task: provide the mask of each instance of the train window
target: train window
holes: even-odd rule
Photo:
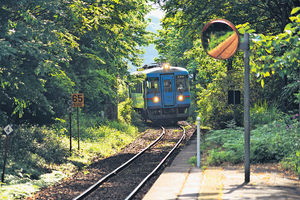
[[[147,89],[148,93],[158,93],[159,91],[159,79],[157,78],[148,78],[147,81]]]
[[[164,92],[172,92],[172,84],[171,80],[164,80]]]
[[[188,76],[184,75],[180,75],[176,76],[176,89],[178,92],[187,91],[188,89]]]

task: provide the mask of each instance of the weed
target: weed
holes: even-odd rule
[[[193,166],[196,166],[197,162],[197,160],[196,156],[193,156],[189,158],[188,163],[189,164]]]
[[[13,134],[9,136],[9,141],[8,160],[6,168],[5,185],[0,188],[0,199],[23,198],[42,188],[54,183],[62,178],[78,169],[84,169],[96,156],[100,156],[104,157],[109,156],[121,150],[126,145],[135,139],[138,135],[138,128],[124,123],[119,123],[115,121],[111,122],[106,121],[98,117],[88,115],[86,120],[82,120],[81,129],[81,133],[80,151],[76,150],[77,144],[77,135],[72,139],[73,149],[72,153],[69,152],[69,135],[67,131],[67,121],[61,120],[57,120],[57,124],[51,129],[44,127],[30,126],[21,126],[16,128]],[[2,144],[4,143],[4,137],[0,137]],[[88,119],[96,117],[89,122]],[[2,154],[0,154],[0,159],[2,159]],[[59,170],[62,172],[55,172]]]
[[[300,177],[300,172],[299,168],[300,164],[300,134],[299,136],[300,129],[297,125],[297,120],[287,116],[287,117],[276,120],[264,125],[257,125],[255,129],[251,131],[251,139],[250,158],[252,163],[277,162],[281,162],[284,167],[294,170]],[[211,131],[207,136],[206,141],[202,146],[202,151],[208,152],[206,164],[213,165],[219,165],[225,162],[227,162],[235,164],[243,161],[244,151],[244,139],[243,134],[244,132],[242,128],[236,127],[231,124],[229,129]]]
[[[250,115],[252,126],[255,126],[252,128],[255,128],[257,126],[267,124],[272,122],[276,120],[280,120],[284,118],[284,114],[280,111],[279,110],[276,105],[274,105],[268,106],[267,102],[265,100],[264,102],[260,102],[255,104],[250,110]]]

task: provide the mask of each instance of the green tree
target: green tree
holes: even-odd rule
[[[294,108],[294,102],[295,98],[293,94],[298,85],[296,81],[298,77],[299,62],[297,58],[299,48],[297,42],[297,27],[300,25],[295,24],[296,17],[288,18],[293,7],[297,6],[297,1],[284,1],[280,0],[272,1],[254,1],[250,0],[240,1],[221,1],[217,0],[207,1],[196,0],[196,1],[163,0],[161,1],[155,1],[162,4],[162,8],[166,11],[166,16],[163,20],[163,30],[159,32],[160,39],[157,48],[167,60],[173,61],[179,58],[184,61],[185,65],[194,76],[193,81],[195,97],[202,115],[206,116],[206,122],[212,122],[213,117],[220,116],[224,119],[230,118],[233,112],[231,107],[227,105],[227,92],[234,85],[235,89],[240,89],[242,92],[242,81],[243,69],[242,56],[240,53],[234,56],[234,60],[227,62],[217,62],[206,55],[201,46],[200,36],[202,28],[206,22],[216,18],[224,18],[229,20],[236,24],[243,24],[247,22],[254,29],[263,35],[255,36],[257,41],[252,50],[254,55],[251,59],[252,71],[251,84],[252,96],[252,103],[266,99],[271,103],[278,103],[283,111],[287,111]],[[258,85],[256,81],[260,81],[266,86],[263,88]],[[292,34],[282,33],[282,31],[289,29]],[[238,30],[245,31],[246,27],[240,26]],[[260,44],[264,45],[263,40],[267,45],[265,50]],[[174,39],[177,35],[181,35],[179,40]],[[273,35],[273,42],[267,35]],[[277,65],[277,70],[270,70]],[[274,72],[283,69],[279,74]],[[186,41],[193,45],[185,45]],[[290,100],[282,102],[282,98]],[[260,59],[270,59],[264,62]],[[227,66],[234,69],[230,71]],[[286,66],[283,62],[289,62]],[[292,58],[291,62],[287,59]],[[180,58],[178,55],[184,55]],[[273,72],[274,76],[270,77]],[[268,78],[260,79],[267,76]],[[281,40],[285,37],[285,41]],[[277,43],[275,51],[275,43]],[[246,30],[252,32],[253,30]]]
[[[116,0],[112,1],[84,0],[69,1],[63,0],[32,0],[26,1],[19,0],[15,1],[0,1],[0,45],[1,109],[0,118],[13,117],[15,121],[27,120],[31,122],[44,123],[49,123],[53,117],[61,117],[66,113],[67,103],[71,93],[80,91],[87,93],[87,110],[99,111],[103,109],[100,105],[105,100],[114,102],[116,98],[117,78],[126,75],[129,64],[139,65],[140,61],[137,56],[142,52],[140,47],[149,42],[151,37],[145,30],[148,22],[143,18],[150,9],[145,0],[131,0],[124,2]],[[17,119],[22,116],[22,120]]]
[[[300,48],[299,34],[300,28],[300,6],[292,10],[290,18],[291,23],[287,24],[283,32],[275,35],[262,35],[264,34],[253,35],[254,41],[253,47],[254,57],[252,69],[252,72],[254,72],[260,81],[262,87],[264,87],[266,81],[272,80],[272,76],[284,84],[281,86],[282,90],[279,90],[278,97],[274,97],[278,101],[282,101],[286,103],[281,106],[285,106],[285,110],[294,108],[293,106],[297,100],[296,96],[299,95],[300,65],[300,58],[299,60]],[[299,115],[300,113],[300,106],[299,108]],[[276,89],[278,92],[278,87]]]
[[[188,32],[183,30],[177,30],[176,28],[179,22],[181,17],[182,17],[180,12],[173,18],[166,18],[162,21],[163,25],[163,29],[162,30],[158,30],[158,38],[155,42],[156,48],[158,51],[160,56],[159,58],[159,62],[163,62],[166,61],[173,65],[178,66],[186,66],[188,61],[185,57],[184,55],[185,51],[189,50],[193,45],[192,40],[191,38],[186,36]]]
[[[162,5],[162,7],[167,13],[166,17],[174,17],[178,12],[182,12],[183,17],[182,18],[178,28],[182,28],[190,30],[190,34],[193,35],[199,33],[206,22],[216,18],[224,18],[236,24],[242,24],[246,22],[253,24],[257,27],[257,31],[264,33],[272,32],[278,33],[283,31],[285,25],[289,23],[289,15],[292,9],[299,4],[297,0],[264,0],[260,1],[252,0],[229,0],[225,1],[219,0],[212,0],[208,1],[204,0],[154,0]]]
[[[77,1],[77,4],[72,6],[74,16],[79,21],[77,26],[82,27],[82,29],[75,29],[75,33],[80,39],[80,52],[76,52],[72,56],[71,67],[72,75],[77,81],[77,85],[74,90],[85,92],[87,98],[85,111],[97,113],[101,110],[105,110],[105,107],[115,107],[118,102],[117,93],[118,84],[117,80],[126,78],[128,74],[127,70],[131,64],[136,65],[141,65],[141,60],[138,55],[142,53],[141,47],[148,44],[152,36],[145,30],[148,23],[145,19],[145,15],[149,11],[149,7],[144,0],[131,0],[126,2],[114,1],[105,1],[88,3],[84,1]]]
[[[71,49],[65,40],[59,38],[58,33],[66,32],[64,27],[57,26],[55,19],[56,13],[66,14],[65,7],[62,7],[61,1],[44,1],[43,5],[41,1],[2,1],[0,5],[1,12],[0,27],[0,55],[1,97],[1,111],[8,115],[15,114],[16,118],[21,117],[24,113],[36,119],[38,114],[43,120],[56,111],[47,98],[46,84],[52,82],[54,87],[61,85],[61,90],[68,91],[73,83],[63,71],[68,65],[68,60],[70,60],[70,56],[67,52]],[[54,94],[51,98],[59,97],[60,98],[59,94]],[[73,37],[68,40],[72,41]]]

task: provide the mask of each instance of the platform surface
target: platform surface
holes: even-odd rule
[[[244,184],[244,173],[243,169],[229,168],[208,168],[204,170],[191,166],[188,162],[189,158],[196,155],[196,140],[192,140],[189,145],[185,146],[183,150],[179,153],[172,163],[170,167],[167,167],[148,192],[144,197],[143,200],[296,200],[300,199],[300,181],[296,179],[285,177],[281,173],[271,172],[251,172],[250,181],[248,184]]]

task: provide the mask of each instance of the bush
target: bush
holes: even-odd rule
[[[291,169],[295,171],[298,175],[300,180],[300,150],[295,151],[297,152],[292,153],[288,156],[283,159],[281,163],[282,167],[289,170]]]
[[[63,162],[68,151],[61,142],[61,139],[52,131],[44,127],[39,127],[35,126],[31,127],[23,126],[18,127],[14,127],[14,132],[9,136],[8,163],[7,167],[8,169],[8,173],[15,175],[20,175],[20,171],[19,173],[18,170],[22,169],[22,174],[26,174],[33,178],[38,178],[40,174],[45,172],[44,168],[46,163],[47,164],[53,163],[58,164]],[[5,137],[1,137],[2,145],[5,141]],[[0,159],[3,159],[2,154],[0,154]]]
[[[300,149],[300,137],[298,133],[300,129],[297,125],[297,121],[291,124],[286,124],[285,121],[274,121],[274,122],[261,126],[256,129],[252,131],[251,144],[253,154],[251,159],[255,162],[278,161],[282,160],[283,158],[288,156],[295,151]]]
[[[15,131],[9,137],[9,142],[8,159],[6,167],[5,185],[0,192],[0,199],[13,197],[23,198],[44,185],[48,185],[65,176],[63,175],[56,176],[52,173],[54,176],[52,180],[45,180],[48,173],[55,169],[61,170],[65,173],[72,172],[75,168],[79,169],[91,163],[94,158],[99,155],[104,157],[109,156],[121,150],[126,145],[135,139],[138,135],[138,131],[136,127],[127,124],[114,121],[101,121],[102,125],[97,124],[101,118],[95,117],[92,124],[88,124],[87,119],[92,118],[89,115],[82,124],[81,129],[88,129],[83,132],[80,147],[80,151],[75,150],[74,144],[78,144],[73,138],[73,150],[71,155],[69,152],[69,140],[67,132],[67,121],[60,119],[53,130],[48,129],[44,127],[39,127],[35,126],[31,127],[26,126],[14,127]],[[5,137],[1,136],[1,141],[3,145]],[[84,127],[88,125],[93,125],[90,128]],[[17,191],[16,188],[23,188]],[[1,153],[0,159],[3,159]]]
[[[122,122],[130,124],[132,120],[131,119],[131,114],[133,109],[132,106],[132,100],[128,98],[126,100],[120,103],[119,102],[118,109],[118,119]]]
[[[0,109],[0,127],[6,126],[8,124],[6,122],[8,121],[8,117],[6,113],[1,111]]]
[[[232,124],[229,124],[230,128],[229,128],[222,130],[211,131],[211,132],[212,133],[208,134],[208,138],[206,138],[205,145],[203,145],[203,150],[208,150],[207,164],[210,165],[219,165],[225,162],[238,163],[242,161],[243,157],[244,150],[243,149],[243,129],[236,127]]]
[[[226,127],[226,123],[234,119],[234,117],[238,125],[242,125],[242,105],[229,105],[226,100],[227,98],[227,93],[224,88],[219,88],[213,84],[208,85],[213,88],[202,89],[201,93],[199,93],[199,99],[197,102],[197,104],[199,115],[203,121],[203,125],[208,126],[214,129],[222,129]]]
[[[189,158],[188,163],[189,164],[193,166],[196,166],[197,164],[197,157],[195,156],[193,156]]]
[[[281,120],[284,118],[284,114],[278,109],[276,105],[274,105],[268,106],[265,100],[263,103],[261,102],[255,104],[250,110],[250,115],[252,128],[255,128],[256,126],[270,123],[276,120]]]
[[[138,127],[139,131],[141,132],[145,131],[146,127],[145,126],[144,119],[141,114],[140,114],[135,111],[133,111],[131,115],[132,120],[132,124],[137,127]]]
[[[257,128],[251,131],[251,139],[250,158],[252,163],[277,162],[282,162],[286,166],[294,166],[292,168],[300,177],[299,165],[300,167],[300,134],[299,136],[300,128],[296,119],[292,120],[290,117],[286,117],[281,120],[275,121],[265,125],[257,125]],[[203,150],[208,151],[207,164],[214,165],[219,165],[225,162],[229,162],[235,164],[243,161],[244,153],[244,132],[242,128],[235,127],[231,127],[223,130],[216,130],[208,134],[204,145],[202,145]]]
[[[132,126],[125,123],[120,123],[115,121],[109,122],[109,120],[106,124],[99,127],[92,127],[88,129],[89,134],[89,138],[84,141],[84,145],[82,145],[82,149],[84,153],[84,156],[90,156],[97,154],[105,157],[117,152],[121,150],[124,146],[128,144],[134,140],[138,134],[138,129]]]

